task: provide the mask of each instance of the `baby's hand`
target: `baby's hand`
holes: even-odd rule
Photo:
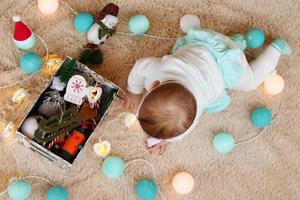
[[[167,142],[164,140],[163,140],[159,143],[153,146],[149,147],[146,139],[146,146],[149,151],[151,154],[155,153],[159,153],[160,155],[164,154],[167,148],[168,144],[168,142]]]
[[[126,109],[130,110],[130,111],[135,113],[136,112],[138,108],[142,98],[142,94],[134,94],[130,92],[127,92],[127,97],[125,101],[125,105]]]

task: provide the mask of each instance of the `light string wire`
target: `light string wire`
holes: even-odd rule
[[[264,128],[257,134],[248,139],[243,140],[239,141],[235,144],[235,147],[252,142],[263,135],[274,123],[279,118],[279,114],[282,106],[282,104],[284,97],[284,93],[283,91],[283,95],[281,99],[280,100],[279,105],[277,109],[276,113],[272,119],[272,124]],[[196,175],[194,179],[197,180],[205,171],[206,170],[221,158],[224,154],[218,153],[216,156],[200,169],[198,173]],[[189,194],[187,194],[184,196],[184,200],[187,200]]]
[[[39,72],[35,72],[37,73],[33,73],[28,76],[24,79],[14,83],[8,84],[10,85],[1,86],[0,89],[6,89],[17,85],[25,82],[31,79],[35,75],[41,73]],[[45,60],[42,65],[43,66],[45,66],[48,60],[49,55],[49,51],[48,47],[46,43],[42,38],[41,36],[35,33],[34,33],[42,43],[44,45],[46,52]]]
[[[30,175],[31,176],[26,176],[20,179],[26,180],[37,179],[45,182],[51,185],[52,186],[54,186],[54,183],[49,180],[45,178],[40,176]],[[4,196],[8,191],[8,188],[6,189],[2,192],[0,193],[0,197]],[[19,179],[20,178],[17,178],[11,182],[11,184],[15,184],[15,181]]]
[[[6,85],[0,87],[0,89],[4,89],[12,87],[18,85],[27,81],[31,79],[34,75],[39,74],[39,72],[35,72],[37,73],[33,73],[28,76],[24,79],[21,80],[14,83],[13,83]],[[35,37],[36,35],[40,41],[41,41],[45,48],[46,52],[45,60],[44,61],[42,65],[43,66],[45,66],[48,61],[49,53],[49,49],[46,43],[41,36],[35,33],[34,32]],[[34,1],[30,3],[24,10],[21,15],[22,19],[23,17],[28,10],[29,9],[37,2],[35,1]]]
[[[6,85],[0,87],[0,89],[4,89],[16,86],[17,85],[21,84],[25,82],[26,82],[31,79],[34,75],[39,74],[39,72],[36,72],[31,74],[25,78],[19,81]],[[44,46],[46,50],[46,58],[42,66],[43,66],[47,63],[49,56],[49,49],[46,43],[42,38],[41,36],[35,33],[34,33],[42,43]],[[37,4],[37,1],[32,1],[23,11],[21,15],[22,19],[24,17],[26,13],[30,8],[36,4]],[[65,2],[61,0],[58,1],[72,12],[72,14],[77,15],[77,13],[75,9],[74,9]]]
[[[143,162],[149,165],[152,171],[153,176],[155,180],[157,180],[156,171],[153,165],[153,164],[148,161],[147,160],[138,158],[139,159],[135,159],[130,161],[125,164],[125,169],[129,167],[132,163],[139,162]],[[129,199],[128,198],[127,192],[127,188],[124,175],[122,175],[122,179],[124,190],[125,200]],[[159,188],[158,186],[158,192],[163,200],[165,200],[165,197]]]
[[[137,35],[132,33],[120,31],[115,32],[120,35],[129,36],[140,37],[142,36],[156,39],[165,40],[176,40],[181,37],[182,37],[182,35],[178,37],[164,37],[148,34],[145,33],[141,35]],[[24,82],[30,79],[34,74],[34,73],[32,74],[26,78],[22,80],[12,84],[0,87],[0,89],[8,88],[19,84]],[[70,10],[75,16],[79,13],[78,12],[68,4],[62,0],[59,0],[59,4],[60,3]],[[37,3],[37,1],[33,1],[25,8],[22,14],[22,18],[24,16],[28,9],[32,7],[33,5]],[[246,50],[243,52],[253,58],[253,55],[247,51]],[[81,49],[83,48],[81,47],[80,47]]]
[[[218,160],[224,154],[218,154],[204,166],[202,167],[195,177],[196,181],[201,175],[207,169]],[[266,132],[270,126],[268,126],[256,135],[249,139],[243,140],[239,142],[236,143],[236,147],[237,146],[251,142],[255,140]],[[125,164],[125,168],[129,166],[131,164],[135,162],[141,161],[146,163],[151,167],[153,174],[154,178],[156,179],[156,172],[153,166],[149,161],[142,159],[134,159]],[[167,40],[175,40],[179,38],[177,36],[176,38],[170,37],[162,37],[148,34],[144,34],[140,36],[143,36],[148,37],[156,39]],[[77,12],[73,8],[63,1],[59,0],[59,2],[65,6],[75,15],[77,15]],[[30,75],[30,76],[23,80],[13,84],[7,86],[1,87],[0,88],[0,89],[10,87],[26,81],[30,79],[31,78],[33,74]],[[38,178],[53,185],[54,184],[50,181],[41,177],[35,176],[28,176],[23,178],[23,179]],[[108,122],[105,127],[107,127],[111,124],[113,123],[120,118],[123,114],[128,112],[122,112],[114,119]],[[125,179],[123,174],[122,176],[122,180],[124,188],[125,199],[127,199],[127,189]],[[125,32],[117,31],[117,34],[128,36],[133,36],[137,37],[137,35],[130,33]],[[282,98],[277,112],[273,118],[273,123],[277,120],[279,111],[280,111],[282,103]],[[46,44],[42,38],[38,35],[36,34],[40,40],[41,40],[45,47],[47,52],[46,60],[47,62],[48,56],[48,48]],[[30,7],[34,5],[36,1],[33,1],[23,12],[22,16]],[[164,200],[165,198],[164,196],[159,189],[158,190],[159,194],[161,195]],[[0,197],[8,191],[6,189],[4,192],[0,193]],[[249,52],[245,51],[244,52],[249,55],[252,56]],[[100,134],[99,138],[103,136],[105,134]],[[184,199],[187,199],[188,195],[185,195]],[[122,89],[120,91],[126,94]]]

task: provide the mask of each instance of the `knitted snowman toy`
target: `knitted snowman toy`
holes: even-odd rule
[[[99,45],[101,45],[112,35],[116,32],[117,25],[118,21],[117,17],[119,12],[119,8],[116,4],[110,3],[105,6],[102,10],[97,17],[96,23],[92,25],[87,34],[87,38],[89,42],[85,47],[88,48],[84,51],[83,51],[80,57],[80,62],[84,63],[85,64],[101,64],[102,60],[102,55],[100,50],[99,49]]]
[[[96,23],[92,25],[87,34],[87,38],[90,43],[97,45],[102,45],[108,38],[110,36],[116,32],[116,26],[118,22],[118,18],[117,17],[119,12],[119,8],[116,4],[110,3],[104,7],[100,13],[97,18],[97,22]]]

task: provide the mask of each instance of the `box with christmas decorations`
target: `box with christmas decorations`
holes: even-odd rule
[[[106,112],[117,95],[119,91],[119,87],[113,83],[99,75],[84,65],[69,57],[68,56],[59,68],[51,81],[46,86],[21,123],[18,129],[17,134],[18,141],[34,151],[51,160],[56,162],[62,167],[70,167],[79,155],[86,142],[88,141],[94,130],[103,118]]]

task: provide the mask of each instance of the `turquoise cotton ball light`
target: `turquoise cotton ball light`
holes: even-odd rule
[[[256,108],[256,109],[252,111],[251,116],[251,120],[253,125],[257,128],[264,128],[271,124],[272,120],[272,114],[270,110],[264,107],[259,107],[261,108]]]
[[[213,141],[213,145],[216,151],[223,154],[230,152],[235,146],[235,142],[233,137],[230,133],[224,132],[220,132],[222,133],[219,133],[215,136]]]
[[[31,193],[32,188],[31,185],[24,180],[23,179],[19,179],[14,181],[13,181],[9,184],[8,189],[8,194],[11,200],[24,200],[28,199]]]
[[[103,163],[102,167],[102,171],[105,175],[106,176],[110,178],[117,178],[123,175],[123,173],[125,169],[125,165],[124,161],[120,158],[115,156],[111,156],[107,158],[106,158],[104,162]]]
[[[58,186],[54,186],[50,188],[47,192],[46,196],[46,200],[67,200],[69,199],[69,195],[67,191],[64,187]]]
[[[148,18],[146,16],[142,15],[134,15],[129,21],[128,25],[129,29],[133,34],[137,35],[141,35],[147,32],[149,28],[150,24]]]
[[[149,179],[142,179],[136,184],[135,191],[137,195],[140,200],[153,200],[157,196],[158,192],[157,186],[155,182],[153,180]]]
[[[78,14],[77,14],[75,18],[74,19],[73,24],[75,28],[76,31],[81,33],[85,33],[89,31],[90,27],[92,26],[94,22],[94,18],[92,14],[88,12],[82,12]]]
[[[36,54],[32,52],[29,52],[22,56],[20,60],[20,65],[21,69],[27,73],[34,73],[39,71],[42,65],[42,61],[40,57]]]
[[[253,28],[251,29],[246,33],[246,37],[247,45],[251,48],[258,48],[262,47],[265,41],[265,35],[263,31],[261,29],[257,28]]]

